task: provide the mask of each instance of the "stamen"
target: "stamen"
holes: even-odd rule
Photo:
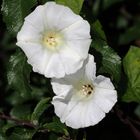
[[[84,95],[88,96],[89,95],[92,93],[94,88],[92,88],[94,87],[89,84],[86,85],[83,85],[82,87],[82,91]]]

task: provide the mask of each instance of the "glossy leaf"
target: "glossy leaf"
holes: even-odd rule
[[[131,47],[125,57],[123,61],[124,70],[126,75],[127,75],[128,81],[127,86],[127,90],[123,97],[123,101],[129,102],[133,101],[138,102],[140,102],[140,48],[134,47],[136,46],[131,46]]]
[[[11,56],[9,61],[8,68],[7,76],[9,87],[14,89],[21,97],[22,98],[27,99],[31,97],[31,88],[29,84],[30,73],[31,69],[30,65],[27,64],[27,61],[25,56],[21,51],[17,51],[14,55]]]
[[[37,1],[38,0],[27,0],[29,1],[25,0],[3,0],[2,6],[3,18],[3,19],[7,26],[7,28],[10,32],[14,34],[18,32],[20,28],[23,23],[24,17],[28,15],[31,11],[31,8],[35,6]]]
[[[43,128],[47,128],[49,130],[57,133],[61,133],[66,135],[67,137],[69,135],[66,127],[63,123],[60,122],[58,118],[54,117],[53,120],[53,122],[47,123],[43,125]]]
[[[49,102],[50,98],[44,98],[46,99],[42,99],[36,106],[32,114],[31,119],[34,124],[38,124],[38,121],[43,112],[47,109],[49,108],[47,107],[51,107],[50,106]]]
[[[94,50],[90,53],[93,53],[95,57],[95,60],[97,64],[98,68],[98,73],[105,74],[103,73],[109,74],[112,79],[113,80],[117,82],[118,83],[120,79],[121,73],[121,59],[117,53],[110,47],[108,45],[106,41],[106,37],[104,32],[103,32],[101,24],[100,24],[99,21],[95,22],[92,26],[93,34],[93,40],[91,46],[93,49]]]
[[[81,10],[84,0],[54,0],[57,2],[55,3],[61,4],[67,6],[73,10],[76,14],[79,14]]]
[[[11,117],[24,120],[30,120],[31,114],[31,106],[29,105],[20,105],[16,106],[12,109],[10,113]]]

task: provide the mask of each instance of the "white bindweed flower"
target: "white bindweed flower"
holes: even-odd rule
[[[88,22],[78,15],[72,12],[71,8],[57,4],[54,2],[48,2],[44,5],[38,6],[31,14],[26,17],[23,25],[17,36],[17,44],[26,54],[28,59],[28,63],[32,65],[34,71],[44,75],[47,77],[56,77],[58,78],[63,77],[67,74],[71,74],[75,72],[82,67],[84,61],[87,57],[89,48],[91,42],[90,31],[90,26]]]
[[[75,73],[76,74],[66,76],[63,78],[59,79],[53,78],[51,83],[54,91],[57,96],[54,97],[52,103],[54,106],[55,112],[60,118],[61,122],[66,123],[66,125],[76,129],[91,126],[96,124],[100,121],[105,117],[105,113],[108,113],[117,101],[117,93],[110,79],[100,75],[100,76],[95,77],[96,70],[96,66],[94,61],[94,57],[90,54],[88,58],[85,62],[84,67]]]

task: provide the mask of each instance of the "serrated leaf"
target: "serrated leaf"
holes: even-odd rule
[[[54,0],[57,2],[55,3],[61,4],[67,6],[73,10],[76,14],[79,14],[81,10],[84,0]]]
[[[29,81],[31,68],[29,64],[27,64],[27,61],[25,56],[21,51],[17,51],[14,55],[11,56],[9,62],[8,66],[8,70],[7,75],[8,83],[10,87],[11,88],[15,89],[16,93],[17,91],[18,93],[21,97],[22,98],[26,99],[30,98],[31,94],[31,88],[29,84]]]
[[[31,114],[31,106],[29,105],[17,105],[19,106],[15,106],[14,109],[13,107],[10,113],[11,117],[13,117],[19,119],[26,120],[30,120]]]
[[[30,12],[32,7],[36,5],[37,0],[3,0],[2,7],[3,19],[6,24],[9,31],[14,34],[18,32],[20,28],[23,23],[24,17],[28,15]]]
[[[57,133],[61,133],[66,135],[67,137],[69,135],[66,127],[63,123],[61,123],[57,117],[54,117],[53,120],[53,122],[47,123],[43,125],[43,128],[47,128],[49,130]]]
[[[131,47],[125,57],[123,61],[123,64],[124,70],[127,76],[128,80],[126,93],[124,95],[122,99],[123,99],[123,101],[129,102],[133,101],[138,102],[140,102],[140,48],[134,47],[136,46],[131,46]]]
[[[92,27],[93,33],[93,40],[91,46],[94,50],[90,53],[93,53],[95,57],[95,60],[98,66],[99,66],[98,71],[99,74],[105,74],[103,73],[109,74],[112,79],[113,80],[117,83],[119,82],[121,74],[121,59],[117,53],[110,47],[108,45],[106,41],[106,37],[101,25],[99,22],[100,21],[98,21],[94,23]]]
[[[40,117],[44,111],[50,107],[50,106],[49,102],[50,98],[44,98],[46,99],[42,99],[36,106],[32,114],[31,119],[32,122],[37,125]]]

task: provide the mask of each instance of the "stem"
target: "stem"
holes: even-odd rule
[[[119,106],[115,106],[117,107],[114,109],[116,114],[120,120],[122,122],[130,128],[134,135],[137,139],[138,140],[140,140],[140,131],[134,126],[132,122],[134,122],[139,125],[140,123],[131,119],[129,118],[131,117],[126,116],[123,112],[123,111],[119,109]]]
[[[15,118],[9,117],[11,116],[6,116],[5,114],[0,112],[0,119],[3,119],[13,121],[17,124],[22,125],[28,126],[33,128],[37,128],[38,127],[29,121],[20,120]]]

